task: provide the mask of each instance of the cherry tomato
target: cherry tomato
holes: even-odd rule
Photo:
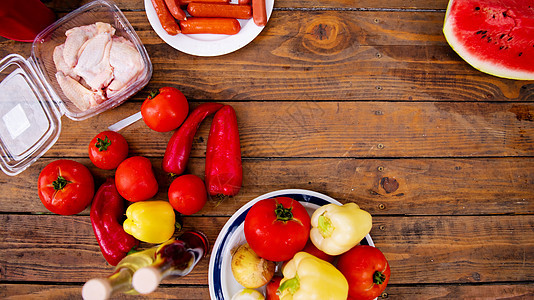
[[[245,237],[254,252],[256,252],[262,258],[273,261],[283,261],[291,259],[297,252],[303,249],[309,238],[310,226],[310,217],[304,206],[296,200],[286,197],[278,197],[257,201],[250,209],[245,217],[244,228]]]
[[[38,188],[39,196],[44,206],[49,210],[54,213],[62,215],[73,215],[81,212],[91,203],[94,193],[94,180],[92,175],[88,168],[78,162],[70,160],[63,159],[54,161],[48,164],[41,172],[38,179]]]
[[[185,215],[190,215],[198,212],[203,208],[207,201],[207,193],[205,185],[202,179],[195,175],[190,174],[180,176],[173,180],[169,188],[168,196],[170,204],[172,205],[175,210]]]
[[[280,283],[283,277],[276,275],[267,283],[266,288],[266,300],[278,300],[280,299],[276,292],[280,285]]]
[[[117,190],[122,197],[132,202],[147,200],[155,196],[158,191],[158,184],[153,171],[151,163],[147,158],[140,156],[135,156],[126,159],[118,166],[115,172],[115,179]]]
[[[317,248],[311,241],[309,239],[302,251],[306,252],[318,258],[326,261],[330,263],[334,262],[335,256],[329,255],[322,251]]]
[[[165,132],[173,130],[179,127],[187,117],[189,110],[189,105],[185,96],[178,89],[171,87],[163,87],[156,91],[152,92],[143,103],[141,107],[141,111],[142,117],[147,126],[153,130],[160,132]]]
[[[128,144],[125,138],[119,133],[112,131],[103,131],[95,136],[91,141],[89,145],[89,157],[95,166],[101,169],[109,170],[114,169],[128,156]]]
[[[340,255],[337,264],[337,268],[346,278],[349,284],[349,298],[356,299],[373,299],[381,295],[388,283],[390,276],[390,267],[387,260],[381,251],[377,248],[366,245],[358,245]]]

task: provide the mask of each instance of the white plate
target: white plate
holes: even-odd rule
[[[240,32],[234,35],[206,34],[179,34],[174,36],[170,35],[163,29],[152,4],[151,0],[144,0],[146,13],[149,21],[152,27],[160,38],[168,44],[178,50],[188,54],[199,56],[216,56],[226,54],[237,50],[243,47],[249,43],[262,31],[264,27],[257,26],[252,19],[239,19],[241,27]],[[270,18],[274,4],[274,0],[266,0],[267,21]],[[232,3],[236,0],[231,0]]]
[[[341,205],[341,203],[330,197],[316,192],[299,189],[287,189],[272,192],[262,195],[252,200],[243,206],[230,218],[222,229],[213,247],[209,264],[209,286],[210,296],[212,300],[230,300],[234,294],[243,288],[234,278],[232,273],[230,264],[231,260],[231,250],[237,246],[242,244],[246,241],[244,234],[244,221],[247,214],[252,205],[261,200],[276,197],[289,197],[299,201],[305,206],[310,215],[319,207],[331,203]],[[375,246],[369,234],[359,244]],[[265,289],[257,289],[264,293]]]

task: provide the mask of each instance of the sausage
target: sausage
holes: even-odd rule
[[[234,18],[212,18],[196,17],[192,17],[180,22],[182,33],[187,34],[209,33],[210,34],[221,34],[232,35],[236,34],[240,31],[241,27],[239,21]]]
[[[265,26],[267,22],[266,7],[266,5],[265,0],[252,0],[253,22],[258,26]]]
[[[180,33],[180,28],[173,17],[170,13],[165,4],[164,0],[151,0],[159,20],[163,28],[168,34],[173,35]]]
[[[197,3],[228,3],[231,1],[229,0],[177,0],[177,3],[178,1],[180,5],[186,5],[193,2]]]
[[[252,16],[252,9],[250,5],[227,4],[205,3],[191,3],[187,6],[187,10],[191,16],[198,17],[221,17],[241,19],[250,19]]]
[[[180,8],[180,0],[165,0],[165,3],[169,11],[174,18],[178,20],[184,20],[186,19],[186,15],[184,11]]]

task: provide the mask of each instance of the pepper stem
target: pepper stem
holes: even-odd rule
[[[318,228],[321,234],[324,238],[327,238],[331,236],[334,229],[334,227],[332,224],[331,220],[327,217],[323,215],[320,215],[318,219]]]
[[[52,182],[53,187],[55,191],[61,190],[70,182],[60,175],[59,175],[56,180]]]
[[[373,275],[373,281],[374,283],[379,285],[385,282],[386,278],[385,274],[379,271],[375,271]]]
[[[278,221],[288,221],[293,219],[292,208],[293,207],[288,208],[285,208],[282,203],[277,204],[277,205],[275,209],[275,213]]]
[[[300,281],[297,273],[294,278],[289,279],[281,284],[277,290],[277,295],[282,295],[285,290],[286,290],[292,295],[293,295],[299,290],[300,286]]]

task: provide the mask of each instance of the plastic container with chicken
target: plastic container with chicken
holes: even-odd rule
[[[47,151],[57,140],[61,131],[61,117],[65,114],[68,118],[79,121],[86,119],[119,105],[144,87],[149,81],[152,75],[152,65],[145,48],[136,33],[120,10],[113,2],[106,0],[96,0],[85,5],[63,17],[38,34],[33,43],[30,57],[26,59],[18,54],[11,54],[0,60],[0,169],[9,175],[15,176],[27,168]]]
[[[35,59],[36,65],[44,76],[46,81],[62,100],[65,114],[71,119],[82,120],[119,105],[145,86],[151,78],[152,72],[152,66],[146,50],[134,30],[120,10],[113,2],[104,0],[97,0],[83,6],[64,17],[46,29],[37,36],[32,47],[32,55]]]

